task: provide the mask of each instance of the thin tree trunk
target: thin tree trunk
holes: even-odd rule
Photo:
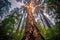
[[[17,33],[18,33],[20,26],[22,20],[22,16],[21,19],[19,21],[18,26],[16,32]]]

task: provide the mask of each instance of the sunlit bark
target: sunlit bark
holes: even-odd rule
[[[27,8],[28,12],[27,14],[27,18],[25,30],[24,36],[23,36],[22,40],[43,40],[43,38],[38,29],[35,21],[34,18],[33,14],[32,14],[34,11],[34,8],[38,7],[41,5],[38,5],[33,8],[31,5],[32,5],[32,3],[28,5],[26,5],[26,4],[21,7]],[[31,0],[31,2],[32,2],[32,1]],[[42,9],[41,8],[41,10],[42,10]],[[32,12],[32,11],[33,11],[33,12]]]

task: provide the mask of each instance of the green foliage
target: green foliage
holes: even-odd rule
[[[6,40],[5,37],[7,37],[7,36],[11,38],[12,37],[11,34],[14,29],[14,23],[15,23],[15,20],[14,19],[12,19],[12,17],[11,18],[9,17],[4,19],[4,20],[2,21],[2,23],[0,23],[0,37],[4,38],[0,40],[3,40],[4,39]],[[5,35],[4,37],[3,35]],[[10,39],[10,40],[12,40],[12,39]],[[8,40],[9,40],[9,39]]]
[[[41,26],[39,22],[37,22],[37,26],[40,32],[45,39],[46,39],[46,34],[48,29],[47,29],[42,26]]]
[[[54,27],[50,28],[49,29],[46,34],[46,36],[47,40],[59,40],[60,38],[60,31],[59,33],[60,29],[60,25],[59,27],[60,23],[56,23],[56,25]]]
[[[38,28],[40,31],[40,32],[45,39],[46,40],[59,40],[60,38],[60,22],[57,22],[56,25],[55,25],[52,27],[47,29],[43,27],[38,23],[37,24]]]
[[[21,40],[23,36],[24,30],[21,30],[12,34],[14,40]]]
[[[17,20],[18,21],[20,16],[18,11],[16,9],[16,13],[15,11],[12,11],[10,15],[6,16],[4,20],[0,23],[0,40],[13,40],[14,38],[12,35],[14,30],[17,30],[13,27],[15,27],[16,21]],[[20,32],[19,31],[19,33],[20,33]],[[20,36],[19,35],[19,37],[20,37]]]

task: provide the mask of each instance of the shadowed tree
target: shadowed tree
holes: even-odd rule
[[[0,0],[0,16],[1,18],[5,17],[8,13],[9,11],[10,6],[11,8],[11,3],[7,0]],[[1,19],[0,18],[0,20],[1,20]]]

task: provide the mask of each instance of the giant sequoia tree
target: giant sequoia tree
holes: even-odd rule
[[[38,40],[40,40],[41,38],[38,38],[39,37],[38,34],[39,34],[39,32],[37,28],[37,26],[35,21],[34,16],[32,15],[36,13],[38,15],[39,12],[39,15],[40,15],[40,20],[42,20],[40,21],[42,23],[45,28],[51,27],[53,24],[51,21],[50,18],[48,18],[49,15],[52,15],[52,17],[56,18],[54,16],[54,13],[55,11],[54,11],[55,10],[54,8],[51,9],[51,7],[57,6],[54,4],[55,3],[54,0],[52,1],[52,0],[50,1],[49,0],[24,0],[24,1],[23,0],[17,0],[24,3],[22,6],[24,8],[27,10],[27,21],[26,21],[25,34],[24,34],[23,40],[27,39],[26,40],[29,40],[30,39],[32,40],[33,39],[33,40],[36,40],[38,38]],[[49,14],[47,17],[46,14]],[[36,30],[36,33],[33,31]],[[34,33],[37,35],[35,36]],[[49,10],[47,11],[47,10]],[[32,14],[32,13],[34,13]],[[53,3],[52,2],[53,2]],[[46,11],[45,10],[46,10]],[[42,21],[42,22],[41,21]],[[40,36],[41,36],[41,35]]]
[[[11,5],[9,1],[8,3],[8,0],[0,0],[0,6],[1,4],[0,9],[0,17],[5,19],[1,21],[0,24],[0,40],[45,40],[43,39],[48,40],[59,40],[60,36],[60,31],[59,33],[60,29],[60,15],[59,17],[60,13],[60,7],[59,9],[60,5],[59,0],[18,0],[16,1],[22,3],[21,8],[14,8],[14,10],[10,11],[10,13],[11,14],[7,15],[8,14],[10,5]]]

